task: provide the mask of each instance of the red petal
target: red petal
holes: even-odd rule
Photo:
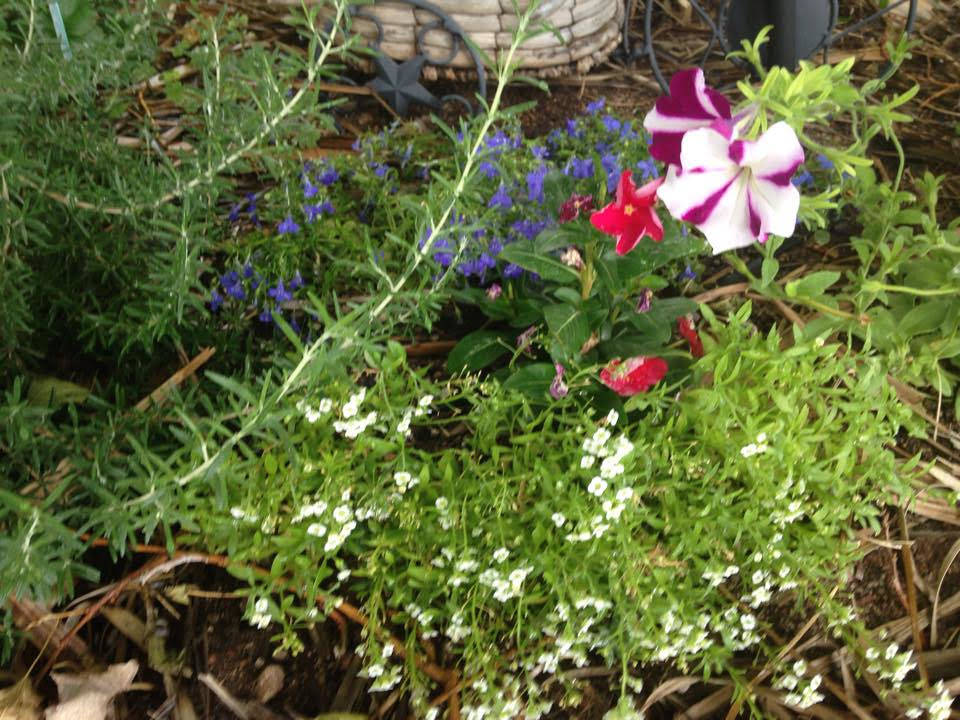
[[[691,321],[688,317],[685,316],[678,319],[678,331],[688,342],[691,354],[696,358],[701,358],[704,354],[704,349],[700,338]]]
[[[625,375],[622,370],[617,371],[621,364],[621,360],[612,360],[600,373],[601,381],[621,396],[630,396],[646,391],[661,380],[665,375],[668,369],[667,364],[662,358],[639,356],[630,359],[625,363],[628,370]]]
[[[652,205],[655,201],[656,192],[665,180],[664,176],[650,181],[638,189],[635,190],[634,197],[637,202],[643,205]]]
[[[643,235],[643,233],[630,232],[629,229],[617,236],[616,249],[616,253],[621,256],[627,254],[636,246]]]
[[[616,236],[622,233],[625,228],[625,217],[621,209],[617,207],[615,203],[610,203],[601,210],[591,214],[591,224],[599,230],[604,233]]]
[[[636,202],[634,197],[636,189],[632,179],[632,175],[631,171],[627,169],[622,171],[616,190],[616,204],[619,208],[623,208],[628,202]]]

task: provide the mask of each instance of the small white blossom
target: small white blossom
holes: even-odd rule
[[[322,537],[326,534],[327,530],[326,524],[318,523],[312,523],[307,529],[307,534],[317,537]]]
[[[622,503],[628,502],[633,498],[634,492],[631,487],[625,487],[618,490],[616,494],[616,500]]]
[[[409,472],[403,471],[398,471],[394,473],[394,480],[400,492],[402,493],[415,486],[419,483],[419,478],[413,477]]]
[[[436,499],[435,504],[436,509],[442,513],[446,512],[449,507],[449,501],[445,496],[441,496]]]
[[[595,476],[590,482],[587,489],[592,494],[598,497],[602,495],[608,487],[608,482],[599,476]]]
[[[617,458],[612,456],[604,459],[601,464],[600,472],[600,476],[605,479],[613,479],[623,474],[625,469],[623,465],[618,462]]]
[[[334,520],[341,524],[345,524],[352,519],[353,513],[349,506],[345,505],[339,505],[332,513]]]
[[[501,563],[505,562],[508,558],[510,553],[508,549],[504,547],[501,547],[493,552],[493,558],[497,563]]]
[[[614,426],[618,423],[619,415],[615,409],[611,409],[608,413],[606,417],[606,421],[609,426]]]
[[[593,455],[587,454],[581,457],[580,464],[581,469],[588,469],[592,467],[596,461],[596,457]]]
[[[561,527],[565,524],[566,520],[565,516],[562,513],[556,512],[552,514],[551,519],[557,528]]]

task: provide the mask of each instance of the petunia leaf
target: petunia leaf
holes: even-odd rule
[[[558,303],[544,308],[544,316],[551,333],[560,343],[567,356],[572,356],[576,354],[590,336],[591,330],[586,314],[583,308],[564,303]]]
[[[579,273],[556,259],[545,255],[536,251],[531,241],[523,240],[508,244],[501,252],[499,257],[524,269],[539,274],[541,278],[548,281],[571,284],[579,280]]]
[[[475,372],[489,365],[511,351],[512,333],[478,330],[467,335],[460,340],[450,353],[447,360],[447,369],[451,374],[464,370]]]

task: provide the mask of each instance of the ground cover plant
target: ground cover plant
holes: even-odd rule
[[[955,226],[936,222],[936,177],[919,186],[923,204],[900,187],[903,163],[890,184],[870,175],[869,142],[893,133],[908,94],[883,98],[884,77],[860,87],[851,81],[851,62],[763,70],[755,43],[742,51],[760,78],[724,97],[692,69],[675,75],[671,96],[622,118],[597,101],[546,137],[523,138],[501,95],[513,72],[509,54],[497,71],[498,87],[478,117],[427,132],[402,126],[357,141],[355,154],[306,160],[304,154],[337,104],[318,89],[351,54],[343,5],[298,14],[294,26],[304,51],[251,42],[241,14],[189,6],[192,34],[167,52],[185,59],[194,83],[172,74],[155,81],[186,116],[176,149],[147,113],[132,154],[111,131],[133,92],[148,87],[166,8],[148,3],[143,13],[85,14],[72,26],[74,62],[66,64],[53,28],[35,5],[3,15],[6,59],[18,68],[1,134],[5,241],[0,285],[14,301],[4,321],[3,483],[0,487],[0,593],[5,598],[4,657],[20,642],[13,600],[60,602],[99,578],[85,551],[105,545],[115,560],[138,548],[161,556],[118,587],[144,585],[164,561],[222,565],[241,582],[246,618],[285,651],[301,652],[311,628],[348,619],[363,626],[357,647],[371,694],[403,692],[413,717],[533,717],[576,713],[582,692],[574,671],[595,664],[610,669],[611,718],[639,717],[658,701],[649,669],[667,664],[694,677],[728,677],[731,705],[753,714],[811,711],[824,699],[824,675],[779,634],[791,618],[815,615],[832,645],[896,713],[948,717],[950,694],[916,669],[910,649],[870,631],[852,610],[846,578],[859,555],[861,534],[880,530],[882,505],[909,498],[919,484],[920,457],[899,463],[890,443],[899,432],[923,432],[888,380],[889,375],[950,395],[956,349]],[[879,206],[853,241],[860,266],[780,278],[783,237],[828,234],[835,214]],[[725,253],[759,303],[785,309],[793,327],[772,325],[752,303],[697,304],[711,254]],[[446,314],[477,316],[441,364],[418,363],[412,349]],[[207,345],[218,355],[196,384],[158,382]],[[821,142],[819,130],[842,115],[854,129],[846,147]],[[63,343],[84,351],[82,367],[65,380]],[[517,31],[514,48],[535,30],[529,11]],[[63,642],[37,671],[49,672]]]

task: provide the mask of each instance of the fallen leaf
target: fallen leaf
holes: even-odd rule
[[[40,698],[34,691],[28,677],[24,678],[8,688],[0,689],[0,720],[40,720]]]
[[[67,403],[82,404],[90,394],[89,389],[71,382],[51,377],[37,377],[31,384],[27,393],[28,404],[35,406],[55,407]]]
[[[60,703],[46,710],[45,720],[103,720],[112,714],[111,702],[116,695],[130,689],[132,681],[138,670],[138,664],[134,659],[124,664],[112,665],[102,673],[75,675],[52,673],[51,676],[57,686]]]

